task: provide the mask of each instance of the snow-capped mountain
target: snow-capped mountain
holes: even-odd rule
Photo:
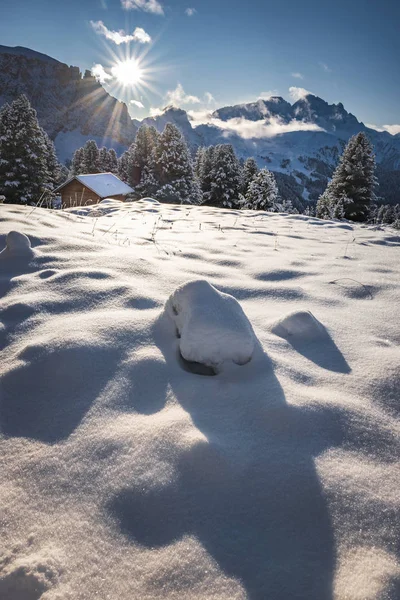
[[[113,147],[120,151],[130,144],[136,132],[136,127],[130,118],[126,105],[109,95],[87,70],[83,76],[78,67],[69,66],[43,54],[21,47],[11,48],[0,45],[0,105],[12,100],[22,93],[26,94],[38,114],[39,122],[54,141],[60,159],[69,158],[75,149],[80,146],[88,139],[96,139],[97,143]]]
[[[260,167],[265,166],[277,173],[278,185],[286,197],[315,200],[324,188],[348,139],[360,131],[367,132],[375,148],[381,185],[379,193],[389,201],[400,201],[400,136],[369,129],[352,114],[346,111],[342,103],[332,104],[310,93],[292,104],[279,95],[249,103],[219,108],[200,121],[195,115],[173,106],[167,106],[156,116],[139,121],[130,118],[126,105],[109,95],[87,70],[83,76],[78,67],[69,66],[43,54],[22,47],[12,48],[0,46],[0,106],[24,92],[38,113],[39,121],[55,142],[59,158],[63,160],[71,157],[75,149],[83,145],[87,139],[95,139],[98,144],[113,147],[120,153],[131,144],[141,123],[153,125],[161,132],[167,122],[173,122],[182,132],[194,153],[198,146],[231,143],[240,158],[255,157]]]
[[[373,142],[378,164],[378,175],[382,182],[381,194],[390,192],[384,187],[390,173],[390,180],[400,181],[400,135],[393,136],[387,132],[381,132],[368,128],[353,115],[346,111],[342,103],[331,105],[319,97],[310,94],[292,104],[277,96],[255,102],[220,108],[209,115],[205,122],[200,123],[183,110],[168,106],[161,114],[143,121],[161,131],[167,122],[173,122],[184,134],[192,148],[223,143],[231,143],[240,158],[255,157],[260,167],[264,166],[276,172],[281,190],[295,198],[316,200],[325,187],[349,138],[360,131],[365,131]]]

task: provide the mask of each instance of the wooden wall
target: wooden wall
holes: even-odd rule
[[[84,206],[98,203],[100,201],[100,197],[96,194],[80,183],[77,180],[72,181],[60,190],[60,194],[62,201],[62,207],[66,208],[78,206]]]

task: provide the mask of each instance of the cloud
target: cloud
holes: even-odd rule
[[[149,111],[150,112],[150,116],[155,117],[159,116],[163,114],[164,110],[160,108],[157,108],[151,107]]]
[[[227,121],[211,118],[207,123],[223,130],[223,135],[228,136],[235,134],[244,139],[257,139],[270,138],[280,134],[296,131],[324,131],[322,128],[315,124],[296,120],[294,119],[287,124],[277,117],[272,117],[267,121],[252,121],[241,117],[231,119]]]
[[[304,88],[291,86],[289,89],[289,93],[292,100],[296,102],[297,101],[313,93]]]
[[[302,73],[298,72],[293,72],[292,71],[291,76],[298,79],[304,79],[304,77]]]
[[[129,103],[141,109],[145,108],[144,107],[143,103],[137,100],[130,100],[130,102]]]
[[[172,104],[178,107],[183,104],[191,104],[200,103],[201,101],[197,96],[191,95],[186,94],[184,90],[182,85],[178,82],[176,89],[167,91],[166,95],[166,99],[168,103]]]
[[[319,66],[326,72],[328,73],[332,72],[332,70],[327,64],[323,62],[318,62]]]
[[[205,92],[204,96],[207,104],[211,104],[215,102],[215,99],[213,95],[209,92]]]
[[[195,127],[199,125],[204,124],[210,123],[212,119],[212,111],[208,110],[191,110],[187,113],[189,117],[189,118],[192,122],[192,125]]]
[[[400,133],[400,124],[394,124],[390,125],[383,125],[383,129],[393,135]]]
[[[96,64],[91,68],[91,73],[100,83],[104,83],[108,80],[114,78],[110,74],[105,71],[104,67],[100,64]]]
[[[141,43],[150,43],[151,39],[150,35],[142,28],[136,27],[132,34],[126,34],[123,30],[115,31],[110,30],[106,27],[102,21],[89,21],[92,27],[96,33],[103,36],[118,45],[129,42],[134,41]]]
[[[400,124],[385,125],[379,126],[373,124],[367,123],[366,124],[367,128],[373,129],[379,132],[381,132],[385,131],[393,135],[400,133]]]
[[[198,11],[194,8],[188,8],[185,10],[185,14],[190,17],[195,15],[197,12]]]
[[[237,135],[243,139],[256,139],[271,138],[280,134],[296,131],[324,131],[322,128],[315,124],[297,120],[294,119],[288,123],[283,122],[278,116],[269,116],[268,120],[262,120],[254,121],[246,119],[243,117],[230,119],[225,121],[212,117],[212,112],[205,110],[190,110],[188,114],[194,128],[200,125],[208,125],[216,127],[220,129],[223,136],[228,137],[232,135]]]
[[[270,91],[261,92],[257,99],[260,100],[267,100],[271,98],[272,96],[276,96],[278,92],[278,90],[268,90]]]
[[[142,10],[151,13],[160,15],[164,15],[164,10],[162,4],[157,0],[121,0],[122,7],[126,10]]]

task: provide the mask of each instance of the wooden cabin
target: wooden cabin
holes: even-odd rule
[[[132,188],[123,182],[115,175],[111,173],[100,173],[96,174],[88,174],[78,175],[68,180],[53,191],[61,198],[61,206],[65,208],[95,204],[107,198],[111,198],[119,200],[125,200],[126,196],[134,191]]]

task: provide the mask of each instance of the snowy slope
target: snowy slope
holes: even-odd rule
[[[250,599],[255,600],[395,600],[400,594],[399,543],[399,448],[400,330],[398,311],[400,296],[400,240],[395,231],[296,216],[159,204],[151,200],[127,204],[107,200],[99,206],[59,213],[19,206],[0,206],[0,248],[8,248],[0,257],[1,320],[0,473],[0,598],[10,600]]]

